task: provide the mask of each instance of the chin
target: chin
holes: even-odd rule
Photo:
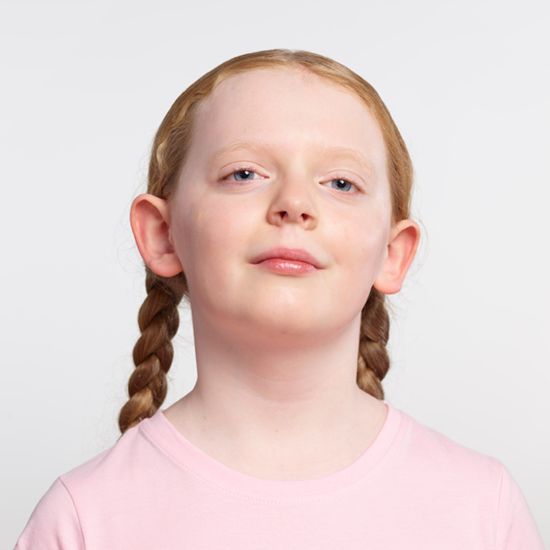
[[[266,338],[272,342],[277,339],[282,345],[286,343],[290,345],[295,344],[306,346],[314,343],[318,344],[320,340],[327,340],[334,336],[345,326],[349,325],[353,318],[338,319],[334,314],[333,310],[324,312],[317,308],[313,308],[305,306],[299,307],[283,307],[279,304],[271,307],[253,312],[249,311],[241,319],[241,324],[244,329],[244,334],[250,335],[254,334],[256,338]]]
[[[334,337],[357,319],[363,305],[357,301],[357,295],[352,296],[344,294],[335,295],[325,290],[309,291],[293,288],[275,289],[265,288],[249,288],[247,292],[240,288],[241,292],[226,292],[204,295],[198,304],[192,297],[191,302],[192,310],[196,305],[210,328],[225,334],[233,341],[254,341],[261,345],[275,343],[306,346]],[[220,299],[221,295],[227,299]]]

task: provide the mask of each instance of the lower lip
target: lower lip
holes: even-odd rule
[[[278,258],[271,258],[255,264],[258,266],[276,273],[292,275],[312,273],[318,270],[310,263],[294,260],[289,260]]]

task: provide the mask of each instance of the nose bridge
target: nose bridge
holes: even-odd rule
[[[307,228],[312,229],[317,223],[317,215],[312,187],[312,183],[309,179],[305,170],[294,167],[294,169],[285,171],[280,177],[276,187],[276,191],[272,199],[268,215],[270,223],[295,223],[303,225]]]

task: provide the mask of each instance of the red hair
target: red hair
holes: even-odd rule
[[[350,69],[326,57],[308,52],[277,49],[251,53],[228,60],[201,77],[178,97],[161,123],[154,140],[149,168],[147,192],[163,199],[170,199],[174,191],[192,139],[194,116],[197,108],[212,92],[221,81],[243,72],[261,69],[295,68],[315,74],[330,83],[337,85],[358,97],[379,123],[386,149],[388,178],[390,187],[393,223],[409,218],[413,173],[412,163],[404,142],[388,110],[373,87]],[[141,335],[133,350],[135,367],[128,384],[129,399],[120,412],[119,426],[122,433],[157,411],[166,397],[167,387],[166,375],[171,365],[173,357],[172,340],[179,326],[178,304],[188,291],[184,272],[169,278],[160,277],[146,267],[146,284],[147,296],[139,311],[138,320]],[[386,345],[389,334],[389,318],[384,302],[386,296],[373,288],[362,311],[358,358],[357,383],[361,389],[379,399],[384,397],[382,381],[390,366]]]

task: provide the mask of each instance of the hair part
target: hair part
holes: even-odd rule
[[[244,72],[263,69],[282,69],[295,68],[317,76],[350,92],[361,100],[378,122],[385,144],[393,223],[409,218],[413,179],[412,163],[404,141],[387,108],[374,88],[358,75],[343,65],[329,58],[305,51],[276,49],[245,54],[228,60],[199,78],[178,97],[164,118],[154,139],[149,167],[147,192],[162,199],[171,200],[178,182],[178,177],[186,160],[192,138],[197,109],[222,81]],[[146,284],[147,296],[139,312],[138,319],[141,335],[136,344],[133,355],[135,366],[128,385],[129,399],[119,414],[119,426],[122,433],[156,413],[164,401],[167,389],[166,376],[173,359],[172,339],[177,331],[179,320],[177,307],[188,291],[187,283],[183,272],[173,277],[165,278],[155,274],[146,265]],[[358,355],[357,384],[361,389],[379,399],[385,398],[381,382],[389,368],[390,362],[386,347],[389,335],[389,318],[384,302],[386,296],[373,287],[362,311]]]

